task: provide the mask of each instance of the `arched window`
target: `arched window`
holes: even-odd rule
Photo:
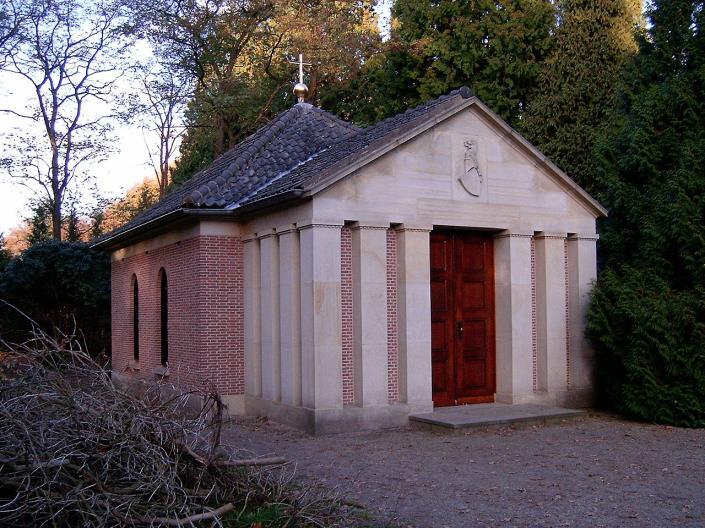
[[[132,302],[132,312],[133,318],[132,322],[133,326],[133,356],[135,361],[139,361],[139,296],[138,281],[136,275],[132,275],[132,280],[133,289],[132,293],[133,297]]]
[[[167,276],[163,267],[160,271],[160,313],[161,357],[161,364],[166,367],[168,363],[168,289]]]

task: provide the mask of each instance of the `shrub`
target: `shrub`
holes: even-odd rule
[[[594,291],[588,318],[588,334],[596,349],[599,402],[602,406],[645,420],[691,427],[705,427],[705,294],[701,286],[692,290],[676,291],[664,280],[651,273],[624,266],[617,270],[605,270]]]
[[[4,272],[0,276],[0,298],[16,307],[42,327],[67,334],[72,334],[76,328],[81,328],[87,349],[94,356],[108,353],[110,336],[110,268],[109,257],[103,253],[90,249],[86,244],[51,241],[46,241],[31,246],[8,264]],[[7,306],[0,308],[0,334],[4,339],[21,340],[31,328],[29,322]]]

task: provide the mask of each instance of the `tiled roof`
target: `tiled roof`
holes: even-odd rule
[[[470,89],[462,88],[382,121],[346,138],[302,164],[296,167],[285,175],[270,183],[240,203],[242,205],[277,195],[295,188],[310,189],[320,182],[336,168],[342,165],[346,166],[374,147],[388,144],[400,134],[413,129],[421,123],[443,111],[447,107],[455,106],[461,99],[471,97]]]
[[[444,110],[454,106],[471,95],[470,89],[462,88],[398,115],[384,120],[371,127],[361,129],[309,104],[301,103],[284,112],[170,193],[154,206],[123,226],[106,235],[102,240],[107,240],[179,209],[234,209],[283,194],[294,189],[309,190],[339,168],[348,166],[373,148],[390,143],[400,134],[413,129]]]
[[[220,209],[231,208],[240,201],[249,201],[250,197],[262,191],[264,187],[331,146],[359,132],[359,128],[309,104],[299,103],[282,113],[242,142],[215,160],[211,165],[199,172],[171,192],[151,208],[139,215],[129,223],[109,233],[107,237],[112,237],[180,208],[201,208]]]

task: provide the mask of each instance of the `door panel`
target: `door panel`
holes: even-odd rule
[[[484,233],[455,231],[434,231],[431,235],[431,277],[433,400],[436,406],[476,402],[494,401],[495,383],[494,275],[493,236]]]
[[[455,400],[455,380],[454,329],[455,325],[454,302],[455,291],[453,276],[453,237],[447,233],[441,233],[432,232],[430,238],[431,284],[432,356],[432,376],[433,400],[435,405],[453,405]]]

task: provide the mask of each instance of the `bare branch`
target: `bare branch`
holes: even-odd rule
[[[116,119],[111,107],[115,98],[114,89],[125,68],[121,63],[128,37],[119,28],[122,23],[122,6],[120,2],[90,2],[82,0],[64,0],[48,2],[40,0],[0,0],[0,6],[23,6],[21,23],[12,26],[12,35],[2,47],[4,33],[0,33],[0,55],[6,58],[0,65],[0,72],[20,76],[31,88],[31,109],[27,111],[13,107],[3,108],[1,112],[35,122],[43,128],[34,127],[34,137],[20,137],[17,133],[4,137],[5,151],[10,153],[14,167],[10,175],[26,181],[35,181],[50,192],[52,230],[54,238],[61,239],[62,209],[66,194],[85,162],[98,160],[109,145],[106,124]],[[49,170],[47,174],[21,174],[21,167],[28,167],[24,160],[28,150],[45,159]],[[24,146],[16,143],[21,139],[25,142]],[[4,28],[0,18],[0,31]]]

